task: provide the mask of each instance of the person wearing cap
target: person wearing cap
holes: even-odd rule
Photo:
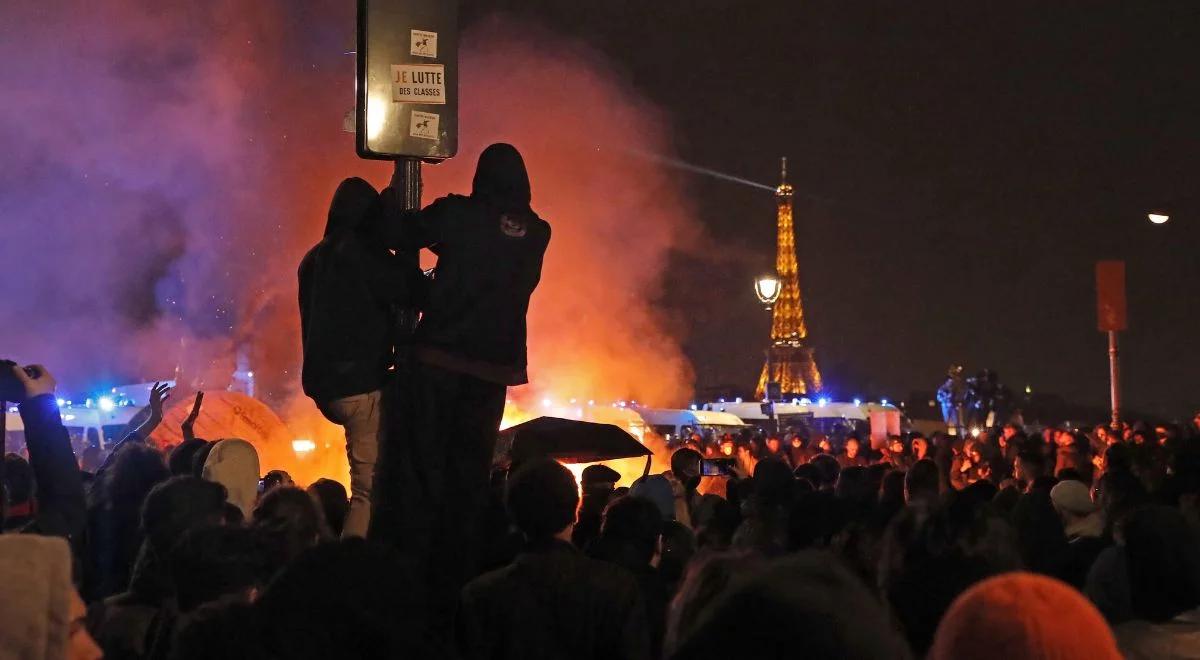
[[[1052,504],[1062,520],[1067,538],[1072,541],[1082,538],[1097,538],[1103,535],[1104,523],[1091,498],[1089,489],[1084,483],[1074,480],[1065,480],[1055,485],[1050,492]]]
[[[1104,536],[1104,520],[1091,499],[1088,487],[1082,482],[1068,479],[1058,483],[1050,491],[1051,503],[1062,521],[1068,544],[1068,549],[1060,577],[1080,589],[1085,588],[1088,572],[1098,556],[1110,543]]]
[[[978,660],[1008,660],[1016,658],[1071,660],[1117,660],[1122,657],[1110,628],[1098,610],[1075,589],[1055,579],[1027,572],[1010,572],[981,581],[956,598],[937,627],[932,648],[928,656],[929,660],[949,660],[963,658]]]
[[[593,464],[584,469],[581,476],[581,487],[586,494],[589,490],[606,490],[610,492],[615,488],[615,484],[620,480],[621,475],[617,471],[603,464]]]
[[[582,498],[577,521],[571,536],[572,544],[583,551],[599,535],[604,511],[612,499],[616,484],[620,479],[620,474],[611,468],[602,464],[593,464],[583,470],[580,481]]]

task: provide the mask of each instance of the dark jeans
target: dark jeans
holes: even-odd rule
[[[475,575],[483,510],[487,501],[490,471],[496,439],[505,404],[506,387],[452,371],[416,363],[406,378],[400,379],[399,411],[382,448],[376,493],[379,500],[372,516],[370,538],[397,547],[427,579],[425,584],[435,615],[452,612],[462,585]]]

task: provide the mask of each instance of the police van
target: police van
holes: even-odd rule
[[[815,433],[825,435],[837,443],[853,434],[862,439],[870,438],[872,446],[882,446],[889,435],[900,435],[904,418],[899,408],[887,402],[841,402],[819,399],[815,402],[805,398],[770,404],[757,401],[721,401],[704,404],[703,409],[735,414],[746,422],[765,429],[769,424],[772,412],[780,429],[790,429],[808,437]]]
[[[150,389],[154,383],[140,383],[111,389],[105,394],[86,399],[83,403],[57,399],[63,425],[67,429],[73,450],[79,455],[87,446],[107,449],[120,440],[122,431],[130,425],[148,402]],[[11,404],[5,412],[5,451],[26,455],[25,429],[16,406]]]

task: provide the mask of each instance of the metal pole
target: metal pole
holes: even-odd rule
[[[398,197],[402,212],[420,211],[421,206],[422,189],[421,172],[421,160],[412,157],[396,159],[390,185]],[[394,308],[396,333],[394,362],[397,372],[403,371],[407,361],[411,336],[416,324],[418,315],[415,309],[410,307]],[[419,268],[419,256],[417,252],[407,253],[402,251],[397,256],[408,261],[405,266],[410,269]],[[386,218],[387,222],[405,222],[402,216]]]
[[[1111,407],[1112,424],[1115,429],[1120,424],[1120,396],[1119,373],[1119,354],[1117,336],[1117,332],[1111,329],[1108,333],[1108,349],[1110,372],[1110,385]]]
[[[394,169],[391,181],[391,185],[398,193],[402,202],[402,209],[406,211],[419,210],[421,205],[422,182],[421,177],[421,161],[416,158],[405,158],[394,161]]]

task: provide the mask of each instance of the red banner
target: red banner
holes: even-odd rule
[[[1096,262],[1096,277],[1098,328],[1102,332],[1127,330],[1127,313],[1125,283],[1125,262],[1117,260]]]

